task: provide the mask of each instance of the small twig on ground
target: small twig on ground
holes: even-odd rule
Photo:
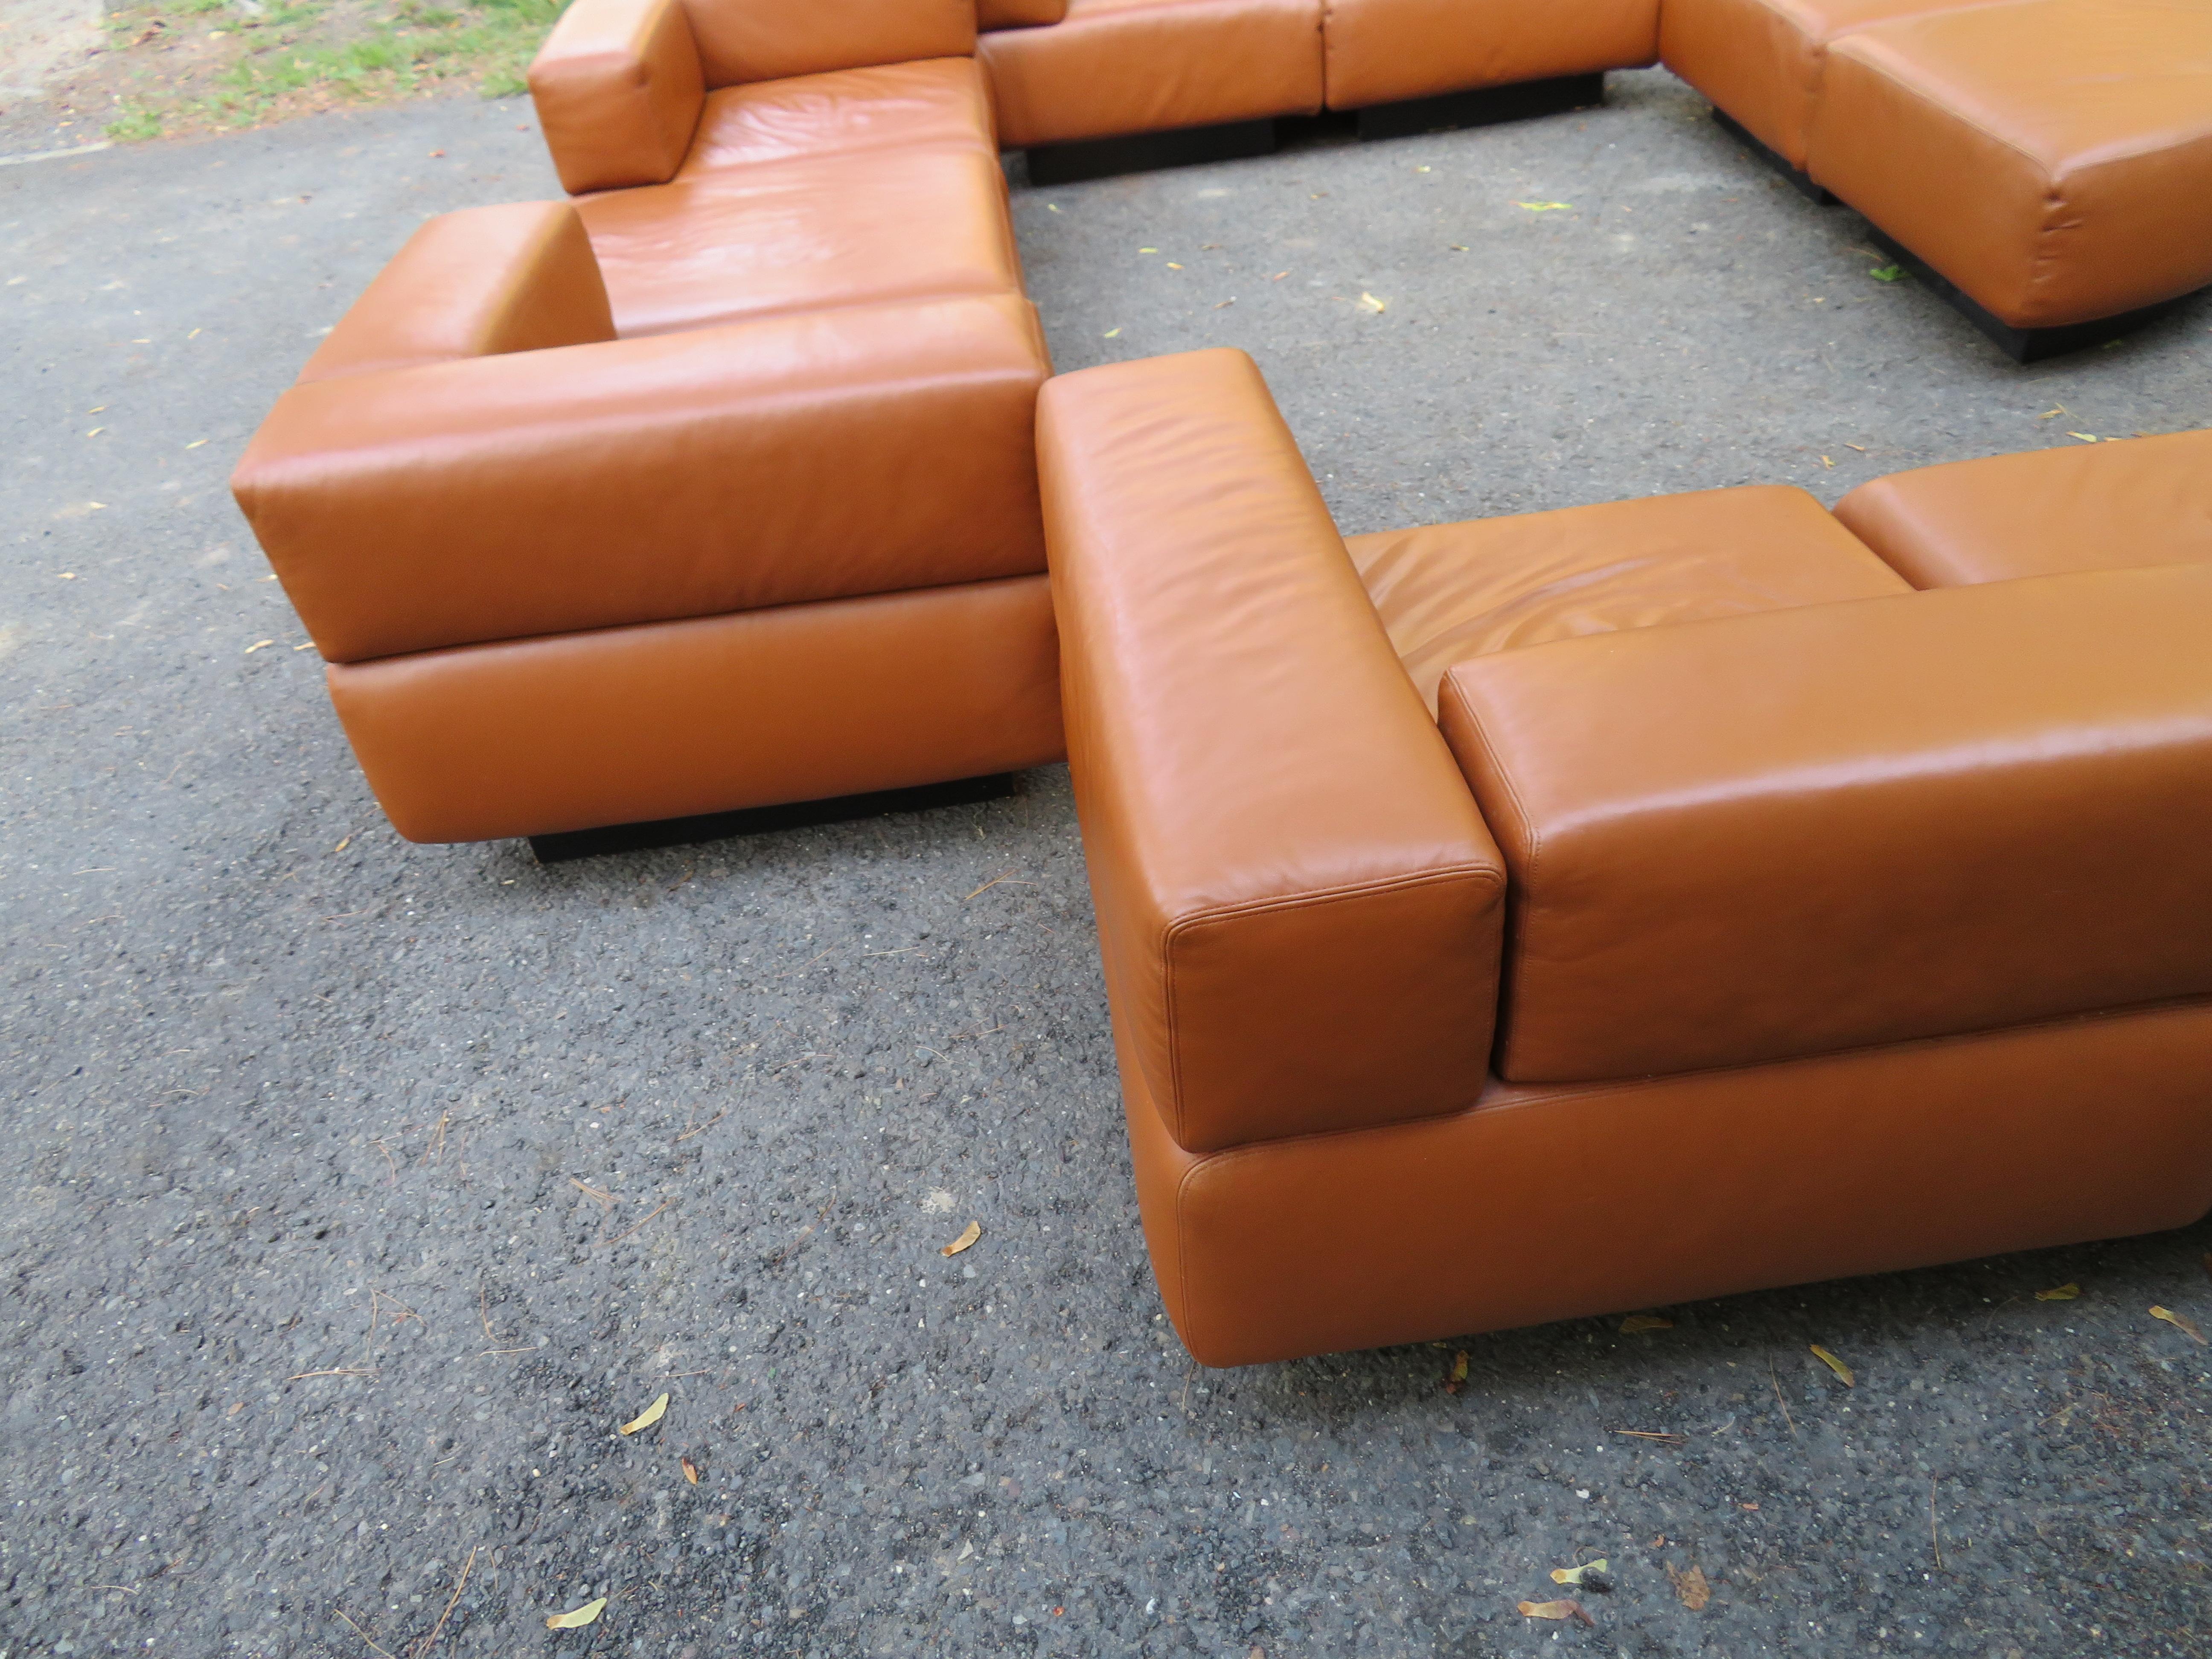
[[[390,1176],[389,1184],[396,1186],[398,1182],[398,1171],[396,1159],[389,1148],[382,1139],[379,1139],[372,1141],[386,1157],[390,1169]]]
[[[384,1656],[384,1659],[393,1659],[392,1656],[373,1639],[342,1609],[333,1608],[335,1614],[348,1625],[374,1652]]]
[[[446,1133],[450,1114],[442,1110],[435,1130],[434,1140],[429,1154],[430,1161],[441,1164],[446,1139]]]
[[[672,1200],[664,1202],[641,1221],[623,1233],[604,1242],[605,1245],[610,1246],[625,1240],[635,1234],[671,1206]]]
[[[604,1212],[611,1212],[617,1201],[611,1194],[594,1188],[577,1178],[570,1177],[571,1183],[589,1198],[601,1206]]]
[[[495,1343],[501,1340],[497,1336],[489,1319],[488,1303],[488,1291],[480,1285],[480,1319],[488,1340]]]
[[[478,1357],[493,1357],[536,1352],[534,1346],[528,1345],[520,1346],[492,1349],[480,1352]]]
[[[1770,1358],[1770,1376],[1777,1400],[1793,1438],[1796,1437],[1797,1432],[1779,1385],[1778,1377],[1773,1361]]]
[[[963,902],[968,902],[994,887],[1000,884],[1022,884],[1035,885],[1039,884],[1032,880],[1013,878],[1010,872],[987,882],[964,896]]]
[[[356,1367],[342,1367],[315,1370],[291,1375],[284,1380],[290,1381],[331,1376],[375,1376],[374,1369]]]
[[[676,1137],[674,1144],[678,1144],[704,1132],[720,1121],[728,1115],[726,1109],[719,1112],[705,1124],[697,1126]]]
[[[413,1649],[413,1659],[419,1659],[434,1644],[458,1601],[469,1576],[480,1546],[472,1547],[456,1583],[455,1588],[444,1611],[430,1633]]]
[[[1632,1437],[1645,1438],[1676,1445],[1685,1444],[1688,1437],[1686,1434],[1675,1431],[1647,1431],[1622,1429],[1614,1429],[1610,1431],[1615,1434]]]

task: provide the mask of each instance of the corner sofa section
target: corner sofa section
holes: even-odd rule
[[[1228,1365],[1421,1340],[2185,1224],[2212,1208],[2212,538],[2196,513],[2171,519],[2142,568],[2090,550],[2062,574],[2002,579],[2003,526],[1980,540],[1983,584],[1920,591],[1798,491],[1729,491],[1343,541],[1249,360],[1218,350],[1080,372],[1052,382],[1040,404],[1041,465],[1070,741],[1145,1229],[1170,1316],[1202,1362]],[[1884,503],[1886,549],[1958,514],[1958,504],[2024,481],[1908,475]],[[2204,436],[2152,462],[2192,491]],[[2055,501],[2078,477],[2026,486]]]

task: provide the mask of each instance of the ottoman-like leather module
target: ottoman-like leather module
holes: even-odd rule
[[[1812,177],[1874,222],[2001,322],[2017,331],[2054,328],[2123,315],[2212,283],[2212,6],[2166,0],[2021,0],[1887,23],[1851,33],[1831,47],[1807,158]]]
[[[1666,0],[1661,15],[1660,52],[1666,65],[1796,169],[1806,167],[1808,140],[1830,44],[1852,31],[1886,21],[2011,0]]]
[[[1702,492],[1346,538],[1347,548],[1397,652],[1433,711],[1442,676],[1458,661],[1498,650],[1595,633],[1907,592],[1909,586],[1802,490],[1779,485]]]
[[[744,319],[911,298],[1022,293],[1022,279],[1006,206],[1004,178],[994,155],[953,149],[878,150],[706,172],[672,184],[609,192],[578,201],[622,335],[661,334]]]
[[[1478,88],[1647,65],[1658,56],[1659,0],[1326,0],[1324,26],[1327,106],[1343,111]]]
[[[1047,27],[994,32],[982,37],[978,51],[993,86],[1002,143],[1022,148],[1318,112],[1324,98],[1320,0],[1071,0],[1065,21]]]
[[[969,148],[995,157],[996,145],[988,89],[976,59],[958,57],[899,64],[728,88],[707,94],[695,138],[676,176],[682,179],[732,167],[896,148]]]
[[[1921,469],[1870,481],[1846,495],[1835,510],[1839,519],[1916,587],[1951,586],[2083,570],[2212,561],[2212,430],[1999,456]]]
[[[1498,653],[1457,665],[1443,682],[1441,721],[1509,864],[1513,899],[1498,1071],[1514,1082],[1571,1082],[1735,1066],[1979,1030],[2212,992],[2212,564],[2061,575],[1640,629]]]

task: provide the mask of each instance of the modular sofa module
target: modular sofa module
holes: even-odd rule
[[[1837,520],[1798,490],[1750,489],[1343,538],[1250,361],[1223,350],[1082,371],[1052,382],[1040,404],[1042,470],[1071,752],[1146,1231],[1166,1306],[1197,1358],[1226,1365],[1433,1338],[2185,1224],[2212,1208],[2212,434],[1937,469],[1868,485]],[[2098,533],[2102,502],[2148,490],[2124,540]]]
[[[328,666],[329,688],[358,758],[395,829],[416,842],[533,837],[937,784],[1044,764],[1061,754],[1055,647],[1036,499],[1032,411],[1049,366],[1032,307],[1018,291],[901,297],[754,315],[740,291],[732,319],[625,336],[575,207],[560,203],[468,210],[427,223],[347,315],[258,432],[234,475],[234,493]]]

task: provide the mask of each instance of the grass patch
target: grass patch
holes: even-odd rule
[[[228,0],[185,0],[179,5],[139,5],[109,16],[118,112],[106,129],[112,137],[131,140],[180,132],[254,126],[335,106],[386,102],[471,87],[488,98],[514,96],[526,91],[525,70],[568,0],[465,0],[447,7],[400,0],[301,0],[240,15]]]

